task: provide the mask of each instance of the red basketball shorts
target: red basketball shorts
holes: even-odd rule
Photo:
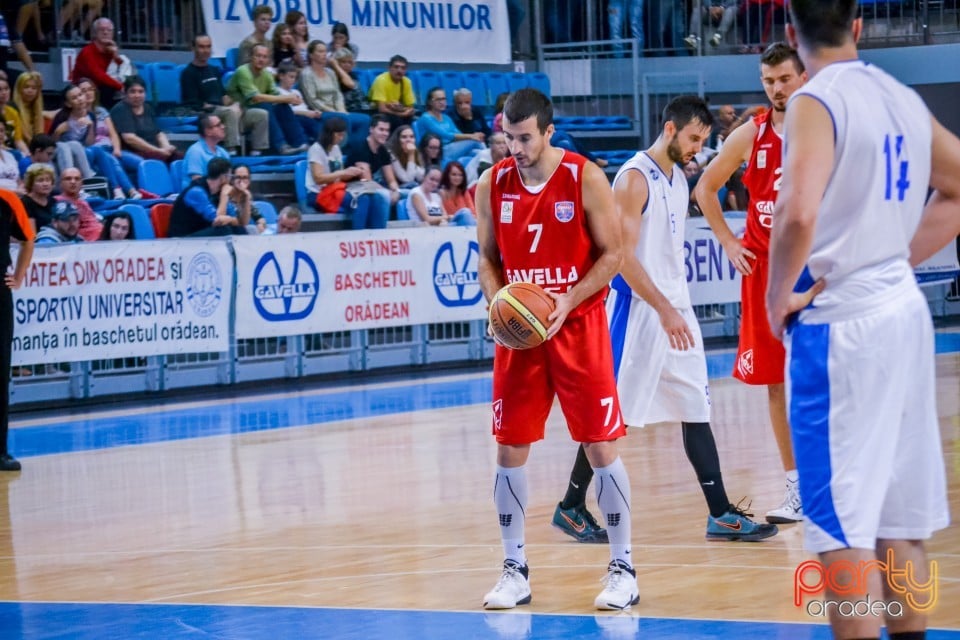
[[[544,438],[546,421],[556,395],[559,399],[572,438],[579,442],[594,442],[614,440],[625,435],[614,375],[612,351],[604,306],[598,303],[582,315],[567,318],[559,333],[539,347],[526,350],[511,350],[498,345],[495,352],[493,380],[493,431],[498,443],[516,445],[533,443]]]
[[[752,274],[743,278],[741,288],[741,319],[738,352],[734,367],[733,376],[749,384],[758,385],[780,384],[784,382],[785,352],[783,344],[772,334],[767,317],[765,299],[768,277],[768,259],[766,255],[758,255]]]

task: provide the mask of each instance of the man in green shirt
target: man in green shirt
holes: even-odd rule
[[[276,88],[274,77],[267,69],[269,62],[269,50],[264,44],[253,45],[250,63],[242,65],[238,68],[228,83],[227,92],[230,97],[242,105],[245,109],[254,108],[266,110],[268,114],[270,145],[282,155],[289,155],[304,152],[307,146],[304,133],[291,107],[301,103],[301,97],[294,95],[280,95]]]

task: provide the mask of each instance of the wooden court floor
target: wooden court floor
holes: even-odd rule
[[[482,596],[496,581],[502,556],[492,498],[495,445],[488,429],[487,375],[467,374],[423,380],[107,411],[18,422],[12,430],[15,454],[33,445],[39,455],[24,455],[22,473],[0,475],[0,601],[11,603],[106,603],[238,605],[479,613]],[[634,549],[642,600],[631,614],[645,618],[821,623],[792,604],[794,569],[805,559],[800,526],[783,526],[778,536],[760,543],[705,542],[705,505],[684,453],[676,424],[632,430],[622,442],[622,455],[632,478]],[[549,525],[553,510],[564,491],[575,450],[556,406],[544,441],[534,446],[529,466],[530,504],[526,525],[533,597],[530,613],[590,616],[607,560],[606,546],[577,544]],[[728,492],[734,502],[746,496],[758,515],[780,503],[783,479],[766,415],[765,392],[727,378],[712,381],[713,422]],[[960,513],[960,353],[938,355],[938,399],[952,513]],[[931,616],[931,627],[960,630],[960,526],[955,524],[935,537],[928,548],[939,569],[939,604]],[[29,632],[3,634],[0,638],[29,637]]]

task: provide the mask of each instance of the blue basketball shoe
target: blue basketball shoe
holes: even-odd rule
[[[776,535],[779,531],[775,524],[761,524],[751,520],[752,513],[748,513],[740,508],[739,504],[735,506],[731,504],[727,512],[718,517],[707,516],[706,540],[757,541]]]

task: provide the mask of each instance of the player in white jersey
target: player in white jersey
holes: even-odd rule
[[[705,354],[699,326],[690,301],[684,256],[685,223],[690,193],[681,167],[700,151],[714,121],[705,102],[696,96],[682,96],[671,101],[664,110],[661,135],[649,149],[639,153],[621,167],[613,182],[614,196],[621,223],[624,262],[620,274],[614,279],[607,304],[618,391],[625,424],[638,427],[661,422],[681,423],[685,452],[695,472],[708,508],[706,539],[757,541],[777,534],[776,525],[756,523],[741,509],[731,504],[725,491],[716,445],[709,421],[711,413]]]
[[[879,638],[884,612],[891,640],[923,638],[926,612],[935,602],[923,541],[949,523],[943,462],[936,408],[933,329],[929,311],[909,264],[909,245],[919,225],[929,185],[948,192],[930,199],[935,213],[957,212],[958,141],[932,118],[918,96],[882,71],[858,60],[855,42],[862,27],[855,0],[793,0],[787,34],[799,52],[811,79],[789,102],[785,124],[784,179],[773,217],[767,308],[773,335],[783,335],[788,354],[787,381],[790,419],[805,515],[806,547],[820,554],[826,576],[848,577],[827,581],[825,594],[835,638]],[[808,305],[791,290],[803,290],[813,281],[825,281],[825,289]],[[842,615],[864,600],[877,604],[864,615]],[[931,159],[954,173],[938,169],[931,174]]]

